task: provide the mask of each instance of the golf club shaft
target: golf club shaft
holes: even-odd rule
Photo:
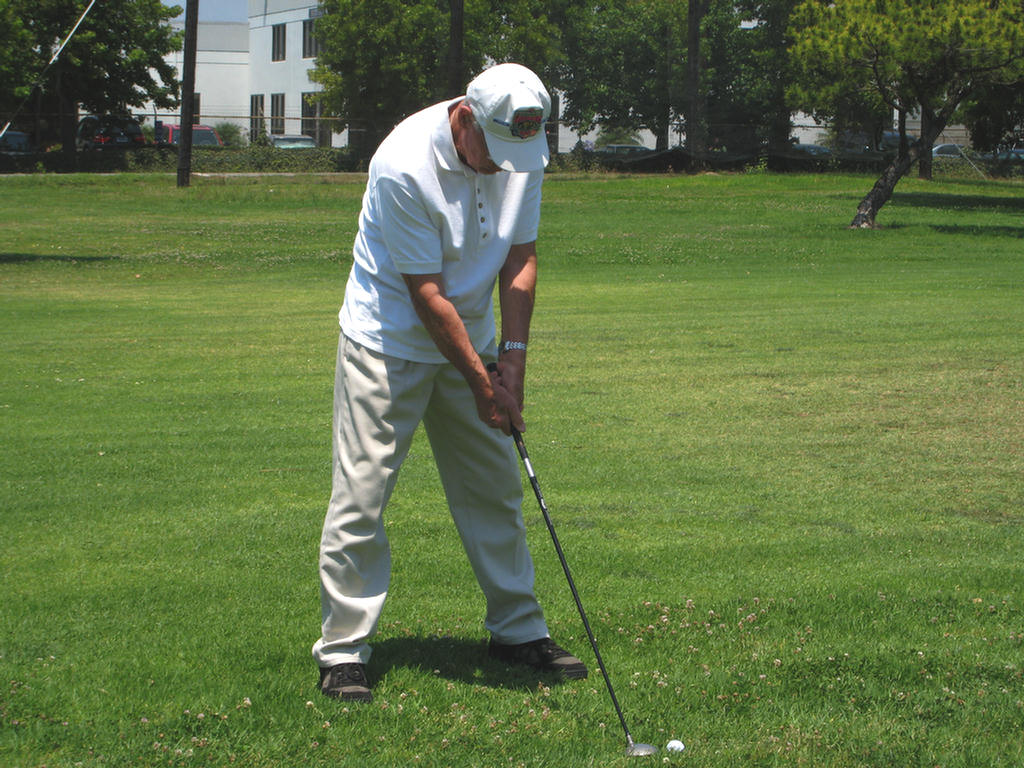
[[[521,434],[515,427],[511,427],[511,433],[537,500],[563,569],[591,646],[602,674],[616,712],[626,736],[628,744],[631,748],[634,743],[615,693],[595,638],[590,626],[566,559],[552,522],[535,473],[531,463]]]

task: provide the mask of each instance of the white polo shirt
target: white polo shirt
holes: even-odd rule
[[[543,172],[478,174],[459,160],[450,130],[449,107],[457,101],[437,104],[407,118],[383,141],[371,161],[353,253],[354,259],[339,316],[342,331],[356,342],[386,355],[417,362],[440,363],[445,361],[414,310],[403,275],[441,273],[446,294],[458,311],[478,353],[496,340],[493,301],[494,283],[512,245],[536,241],[539,224]]]

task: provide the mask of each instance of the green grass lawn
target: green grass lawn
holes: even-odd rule
[[[189,190],[176,190],[172,176],[0,177],[0,620],[0,766],[620,766],[624,765],[1021,766],[1024,756],[1024,184],[977,181],[902,182],[872,232],[846,230],[869,176],[754,175],[549,177],[539,248],[542,268],[528,370],[527,446],[633,735],[658,745],[682,738],[686,752],[631,759],[545,528],[529,492],[526,510],[540,596],[555,638],[592,664],[590,680],[563,684],[508,672],[485,658],[482,602],[446,509],[426,440],[418,435],[387,517],[395,562],[392,589],[370,666],[376,697],[371,706],[343,705],[320,697],[309,649],[320,631],[316,553],[329,489],[331,393],[340,304],[362,189],[361,177],[196,178]]]

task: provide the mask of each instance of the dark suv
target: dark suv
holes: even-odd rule
[[[19,155],[30,154],[32,151],[31,139],[29,134],[19,131],[13,130],[8,130],[0,139],[0,154]]]
[[[125,149],[142,147],[147,144],[138,120],[130,116],[105,115],[101,116],[89,115],[80,120],[76,135],[76,147],[80,150],[109,149]]]

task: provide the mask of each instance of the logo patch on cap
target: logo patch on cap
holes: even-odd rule
[[[543,110],[540,108],[532,108],[522,108],[515,111],[509,129],[511,134],[516,137],[525,140],[533,137],[540,131],[543,120]]]

